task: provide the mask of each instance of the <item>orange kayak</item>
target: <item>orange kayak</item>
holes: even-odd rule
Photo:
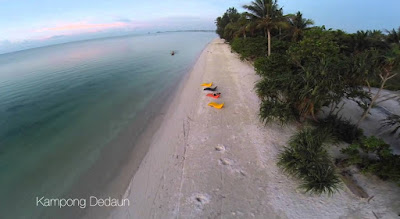
[[[224,103],[220,104],[213,102],[211,102],[207,105],[210,106],[211,106],[215,108],[220,109],[224,106]]]
[[[201,84],[201,86],[210,87],[211,87],[213,83],[212,82],[210,83],[205,83]]]
[[[211,93],[207,94],[206,96],[214,98],[214,99],[218,99],[220,96],[220,94],[216,95],[215,95]]]

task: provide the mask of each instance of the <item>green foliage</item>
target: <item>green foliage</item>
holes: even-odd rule
[[[286,104],[290,105],[289,109],[294,109],[294,116],[301,120],[302,119],[311,117],[315,119],[314,115],[318,113],[323,107],[339,103],[344,97],[361,100],[368,98],[367,93],[361,89],[365,85],[365,81],[377,74],[382,67],[382,61],[379,51],[373,49],[349,55],[344,53],[341,46],[337,42],[336,36],[344,34],[340,32],[327,30],[319,27],[314,27],[304,32],[304,38],[300,42],[290,44],[289,49],[285,52],[267,57],[258,58],[255,63],[256,73],[263,77],[256,85],[257,92],[262,100],[276,103],[280,106],[273,111],[277,111],[282,105]],[[276,116],[265,114],[265,109],[261,116]],[[270,121],[270,118],[262,117],[263,120]],[[282,117],[276,119],[283,121]]]
[[[388,34],[386,39],[388,43],[393,44],[399,44],[400,46],[400,26],[397,31],[393,28],[393,29],[389,31],[390,30],[386,30],[386,31]]]
[[[264,37],[249,37],[245,38],[234,38],[231,43],[231,47],[233,51],[237,52],[242,60],[244,59],[249,60],[254,60],[258,58],[265,58],[268,49],[267,44],[267,39]],[[278,55],[285,54],[291,43],[287,42],[278,40],[273,40],[272,45],[274,48],[275,53],[272,55]]]
[[[362,130],[358,128],[348,120],[343,119],[341,118],[336,115],[330,115],[325,118],[321,119],[320,119],[314,124],[320,129],[324,129],[333,134],[337,139],[351,144],[352,142],[357,141],[363,136],[363,134]]]
[[[231,46],[232,50],[240,54],[241,59],[247,59],[251,60],[265,55],[267,51],[267,39],[266,39],[262,37],[259,37],[255,38],[236,38],[232,41]]]
[[[379,70],[378,74],[374,74],[369,78],[370,82],[370,85],[376,87],[381,87],[382,79],[379,75],[385,76],[387,74],[392,74],[394,77],[387,81],[384,88],[390,90],[396,90],[394,91],[400,90],[400,44],[396,44],[392,43],[388,50],[380,51],[376,60],[377,65],[379,66]]]
[[[376,175],[382,179],[387,180],[392,180],[400,185],[400,156],[392,153],[391,147],[381,139],[376,138],[375,136],[365,137],[360,141],[351,145],[345,148],[340,151],[348,156],[347,162],[350,164],[356,165],[365,173],[371,173]]]
[[[288,173],[303,180],[301,187],[307,192],[320,194],[325,192],[331,194],[336,191],[340,181],[326,151],[322,145],[328,141],[339,140],[347,142],[350,146],[341,151],[349,156],[347,162],[360,166],[363,171],[373,173],[384,179],[392,179],[400,183],[399,175],[400,157],[392,154],[389,147],[381,140],[374,138],[362,138],[362,131],[349,122],[333,115],[317,120],[315,116],[325,106],[336,106],[345,98],[352,99],[368,110],[372,98],[370,94],[362,89],[367,85],[380,86],[382,81],[400,70],[400,29],[389,31],[385,34],[380,31],[360,31],[350,34],[340,30],[328,30],[324,27],[309,27],[314,21],[302,17],[301,11],[294,15],[284,15],[276,0],[255,0],[244,6],[247,12],[240,14],[234,8],[230,8],[223,16],[216,19],[217,33],[231,44],[232,50],[240,54],[241,59],[255,60],[254,66],[257,73],[261,78],[256,85],[256,91],[261,100],[259,116],[263,122],[277,121],[283,124],[294,120],[301,121],[313,119],[318,129],[306,128],[293,137],[279,158],[279,165]],[[386,82],[386,89],[400,89],[400,75]],[[388,118],[386,125],[393,127],[396,133],[400,129],[400,118]],[[274,50],[271,55],[271,46]]]
[[[257,25],[256,28],[263,30],[264,36],[268,38],[268,51],[267,53],[269,57],[271,54],[271,31],[275,29],[284,28],[289,26],[286,19],[283,15],[283,9],[279,7],[277,0],[254,0],[248,5],[244,5],[243,8],[247,10],[247,14],[253,22]]]
[[[229,42],[233,40],[235,34],[239,29],[238,25],[235,23],[230,23],[226,25],[224,29],[223,36],[224,39]]]
[[[306,192],[318,194],[326,193],[331,194],[338,190],[340,180],[335,171],[334,167],[326,150],[323,146],[324,142],[328,142],[332,137],[326,132],[315,129],[305,128],[291,138],[289,145],[279,156],[278,164],[284,171],[286,173],[301,179],[302,183],[300,187]]]
[[[400,74],[396,75],[395,77],[388,81],[385,87],[385,89],[395,91],[399,91],[400,89]],[[378,86],[377,84],[374,85]]]
[[[263,100],[260,106],[260,111],[259,115],[261,119],[264,123],[267,123],[273,121],[277,121],[281,123],[281,125],[283,125],[291,121],[296,121],[294,120],[298,119],[298,115],[296,115],[296,111],[290,105],[285,103],[281,101],[277,101],[277,99],[275,98],[271,98],[266,100]]]
[[[259,75],[264,76],[256,85],[257,93],[263,101],[272,99],[280,105],[288,104],[291,109],[295,109],[295,116],[300,119],[301,118],[313,117],[323,106],[327,106],[331,103],[340,101],[349,89],[345,81],[349,75],[344,68],[348,64],[339,53],[340,49],[338,45],[332,40],[332,35],[322,29],[314,28],[311,30],[307,31],[302,41],[291,45],[286,54],[274,54],[267,58],[260,58],[255,64],[256,71]]]
[[[221,37],[219,38],[224,38],[225,28],[229,23],[233,23],[237,21],[240,17],[240,15],[234,7],[232,7],[227,10],[222,17],[218,17],[215,22],[217,27],[216,33]]]
[[[286,54],[274,54],[268,57],[260,57],[255,60],[254,65],[257,74],[264,77],[270,77],[274,75],[287,74],[287,73],[292,71],[291,66],[286,63],[290,60],[289,59]]]
[[[303,16],[301,12],[300,11],[295,14],[293,14],[287,15],[290,26],[289,34],[292,41],[296,42],[300,41],[303,37],[303,32],[309,28],[307,27],[314,24],[314,21],[312,20],[303,18]]]
[[[291,56],[293,60],[296,64],[301,66],[306,65],[310,65],[314,63],[318,63],[324,59],[336,59],[340,51],[340,47],[333,39],[333,34],[329,31],[323,30],[325,29],[315,27],[305,32],[304,39],[298,43],[293,45],[288,52]]]
[[[383,127],[388,127],[392,128],[391,133],[392,135],[396,135],[397,131],[398,132],[398,134],[399,139],[400,137],[400,131],[399,133],[398,131],[400,130],[400,116],[395,114],[391,114],[393,115],[389,115],[386,119],[383,120]]]

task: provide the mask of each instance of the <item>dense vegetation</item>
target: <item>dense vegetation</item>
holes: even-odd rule
[[[310,121],[330,136],[350,144],[349,149],[342,152],[350,156],[348,164],[357,165],[364,170],[385,176],[381,178],[397,180],[400,166],[397,155],[393,155],[390,150],[385,150],[385,157],[379,156],[379,150],[369,151],[378,155],[373,158],[358,159],[369,144],[358,127],[362,121],[368,117],[372,108],[376,103],[383,89],[400,90],[400,28],[386,31],[372,30],[349,33],[339,30],[327,29],[323,26],[312,26],[314,22],[303,17],[301,11],[294,14],[285,14],[276,0],[255,0],[242,8],[246,11],[240,14],[235,8],[230,8],[220,17],[216,18],[217,34],[231,44],[231,48],[243,59],[253,61],[255,69],[261,79],[256,85],[256,91],[261,100],[260,119],[266,123],[276,120],[282,124],[294,121],[302,123]],[[285,171],[303,180],[303,188],[314,193],[331,192],[335,191],[339,182],[327,152],[325,144],[329,138],[319,132],[306,127],[292,138],[280,157],[279,163]],[[356,125],[336,117],[335,113],[340,109],[340,102],[345,98],[357,102],[363,114]],[[400,118],[393,114],[384,121],[384,125],[393,127],[393,135],[400,130]],[[324,109],[329,109],[329,116],[324,119],[316,116]],[[377,173],[374,169],[383,167],[388,173]],[[378,93],[373,93],[367,88],[378,87]]]

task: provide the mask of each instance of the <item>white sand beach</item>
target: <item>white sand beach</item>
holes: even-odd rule
[[[266,126],[260,122],[258,115],[259,107],[259,100],[254,90],[254,83],[259,79],[250,63],[240,61],[237,55],[231,52],[229,45],[216,38],[203,51],[192,70],[187,76],[165,115],[164,120],[151,140],[149,150],[132,180],[124,196],[130,200],[130,206],[115,208],[108,217],[113,218],[319,218],[398,218],[400,213],[400,188],[391,183],[382,181],[373,176],[365,176],[355,172],[354,177],[372,199],[361,199],[354,195],[343,185],[341,190],[330,197],[326,195],[320,196],[304,194],[298,189],[299,181],[284,174],[276,165],[277,156],[297,127],[291,125],[284,127],[273,124]],[[212,81],[222,95],[216,100],[206,96],[207,92],[199,84]],[[219,110],[206,105],[214,101],[226,104]]]

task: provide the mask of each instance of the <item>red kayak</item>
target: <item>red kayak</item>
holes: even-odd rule
[[[215,95],[215,94],[210,93],[205,96],[211,97],[215,99],[218,99],[220,96],[220,94]]]

